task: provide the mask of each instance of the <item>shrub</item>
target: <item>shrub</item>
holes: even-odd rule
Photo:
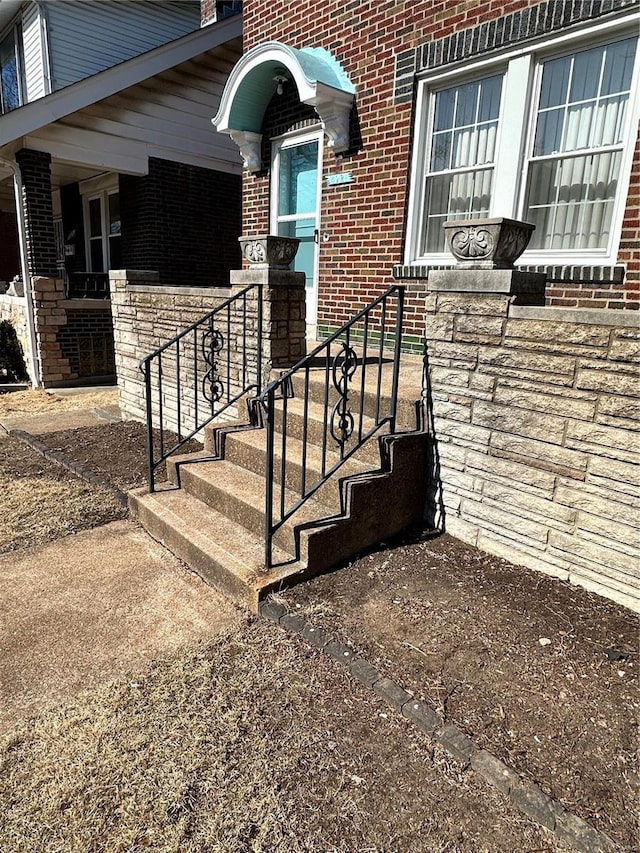
[[[0,322],[0,374],[4,373],[10,382],[18,382],[27,381],[29,377],[23,355],[22,348],[16,334],[14,327],[8,321],[4,320]]]

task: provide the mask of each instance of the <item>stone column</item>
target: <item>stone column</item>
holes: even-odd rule
[[[270,235],[252,238],[240,237],[243,256],[248,262],[248,269],[231,271],[230,278],[233,294],[252,284],[263,284],[263,344],[262,349],[263,371],[263,387],[267,380],[271,369],[284,370],[292,366],[306,354],[305,274],[291,270],[290,266],[295,256],[299,243],[298,239]]]
[[[493,219],[445,223],[448,246],[458,261],[457,268],[429,271],[425,332],[425,361],[424,416],[435,436],[433,467],[434,483],[433,505],[428,508],[428,517],[440,517],[444,509],[447,530],[465,541],[476,545],[479,527],[475,513],[483,498],[480,480],[472,471],[471,459],[477,466],[492,458],[492,422],[504,417],[504,410],[495,405],[497,382],[502,373],[518,380],[529,358],[510,346],[505,336],[510,307],[515,304],[544,306],[546,275],[515,270],[512,263],[525,248],[534,227],[526,223]]]

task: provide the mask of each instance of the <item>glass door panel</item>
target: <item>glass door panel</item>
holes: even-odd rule
[[[292,269],[305,273],[307,325],[315,325],[317,310],[318,244],[321,162],[321,134],[314,134],[314,138],[284,140],[275,147],[272,192],[272,229],[279,235],[299,238],[300,243]]]

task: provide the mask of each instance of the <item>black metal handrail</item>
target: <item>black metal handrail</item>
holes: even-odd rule
[[[155,491],[155,471],[162,463],[213,420],[251,391],[258,393],[262,387],[262,285],[256,284],[245,288],[170,339],[140,362],[140,368],[144,375],[147,425],[148,481],[150,492]],[[177,441],[167,449],[165,430],[177,433]],[[255,297],[255,316],[251,317],[250,298]]]
[[[295,365],[266,387],[259,398],[265,410],[267,438],[265,518],[265,562],[267,569],[273,566],[273,539],[278,530],[369,439],[388,424],[390,434],[395,431],[405,287],[393,286]],[[319,369],[324,375],[324,389],[322,393],[321,452],[319,475],[307,466],[311,441],[309,433],[310,371]],[[287,447],[289,401],[295,394],[296,382],[302,397],[302,413],[294,415],[301,419],[299,457],[292,463]],[[386,344],[392,337],[393,343],[391,387],[387,397],[382,394],[383,365],[390,360],[384,356]],[[367,375],[370,370],[374,373],[375,393],[368,403],[369,412],[364,412],[367,395]],[[280,458],[276,465],[276,421],[281,425]],[[288,506],[285,491],[293,487],[296,497]],[[356,386],[355,406],[349,395]],[[354,344],[361,348],[360,358],[353,349]],[[276,483],[279,488],[279,497],[275,499]],[[336,447],[330,448],[331,439]]]

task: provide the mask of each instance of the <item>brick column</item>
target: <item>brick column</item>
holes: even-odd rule
[[[21,173],[22,185],[22,199],[25,220],[27,261],[30,275],[56,278],[57,273],[55,239],[54,233],[50,163],[52,158],[49,153],[23,149],[15,155]]]

